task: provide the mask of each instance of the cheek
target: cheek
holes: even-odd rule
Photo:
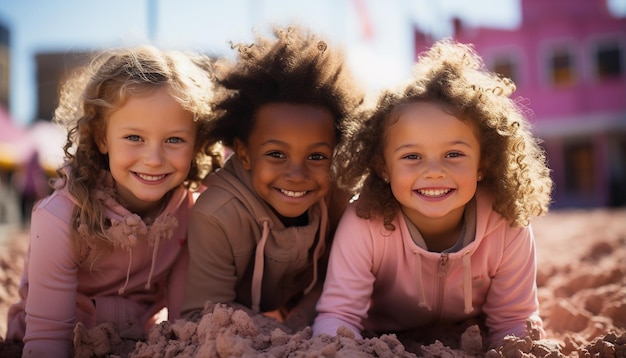
[[[389,179],[390,183],[403,184],[407,182],[412,182],[414,176],[411,169],[400,165],[396,165],[387,169],[388,171]]]
[[[190,163],[194,160],[195,156],[195,152],[194,152],[193,148],[190,147],[185,149],[179,150],[173,152],[171,158],[182,165],[190,165]]]
[[[476,179],[477,176],[480,169],[478,163],[472,163],[468,165],[461,169],[465,174],[468,178]]]
[[[326,191],[327,192],[330,188],[330,173],[328,170],[326,171],[321,172],[316,176],[316,180],[321,189]]]
[[[258,165],[258,163],[254,163],[256,164],[251,165],[250,171],[251,181],[255,187],[262,186],[273,181],[279,174],[277,169],[270,166],[262,165]]]
[[[127,150],[123,148],[118,146],[113,148],[109,147],[106,154],[111,165],[125,165],[137,161],[140,156],[131,150]]]
[[[395,179],[391,178],[389,183],[393,193],[399,193],[404,192],[408,190],[412,190],[412,186],[413,182],[408,180],[407,180],[405,176],[400,176],[402,177],[396,177]]]
[[[394,172],[390,173],[389,184],[391,188],[392,192],[395,197],[404,197],[413,191],[416,177],[409,172],[396,169]]]
[[[192,165],[192,161],[190,158],[189,160],[183,161],[181,161],[180,167],[181,171],[185,173],[189,173],[191,169]]]
[[[307,174],[306,174],[309,185],[313,185],[317,188],[319,195],[324,196],[330,191],[331,184],[330,171],[330,164],[324,165],[316,164],[318,165],[312,165],[307,168]]]

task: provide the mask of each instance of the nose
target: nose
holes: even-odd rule
[[[155,167],[161,165],[164,161],[164,152],[162,146],[157,144],[146,145],[144,150],[143,161],[146,165]]]
[[[297,161],[290,161],[288,164],[286,173],[285,177],[289,180],[294,181],[303,181],[307,176],[307,171],[306,166],[304,163]]]
[[[445,172],[443,167],[439,160],[433,159],[432,159],[427,162],[426,169],[424,176],[427,178],[432,179],[439,179],[445,177]]]

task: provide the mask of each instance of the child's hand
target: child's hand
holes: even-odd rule
[[[290,311],[283,323],[286,327],[290,329],[294,333],[300,331],[306,327],[311,325],[312,321],[312,317],[307,317],[313,315],[308,315],[303,312],[297,308]]]
[[[323,284],[318,281],[310,292],[302,297],[298,303],[289,311],[283,323],[294,332],[300,331],[306,327],[312,325],[316,315],[316,305],[321,295]]]

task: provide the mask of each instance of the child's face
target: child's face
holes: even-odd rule
[[[419,102],[407,107],[400,116],[398,121],[387,129],[384,151],[385,167],[384,175],[388,176],[393,194],[400,204],[403,211],[419,229],[419,223],[433,223],[433,219],[438,219],[444,225],[456,225],[461,220],[464,208],[476,192],[479,171],[480,155],[480,146],[479,141],[471,125],[458,119],[444,111],[438,104]]]
[[[281,103],[264,105],[257,111],[255,126],[246,145],[238,141],[235,149],[245,169],[250,171],[254,190],[265,201],[281,216],[292,218],[300,216],[329,192],[329,174],[333,152],[335,146],[334,121],[331,113],[324,108],[304,105],[296,105]]]
[[[147,96],[130,96],[124,105],[112,113],[107,120],[105,138],[98,144],[101,153],[108,154],[111,173],[115,181],[116,188],[123,201],[131,211],[141,215],[154,214],[150,211],[157,209],[164,195],[182,183],[187,177],[194,154],[194,148],[197,129],[191,113],[185,110],[163,88]]]

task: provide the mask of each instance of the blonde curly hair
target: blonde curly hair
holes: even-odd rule
[[[398,119],[398,111],[407,104],[418,102],[433,102],[441,105],[460,120],[466,121],[477,129],[481,150],[480,166],[484,178],[478,185],[489,190],[494,198],[493,209],[515,226],[528,226],[531,217],[546,214],[551,200],[552,182],[545,154],[538,141],[532,134],[530,124],[524,115],[523,107],[509,97],[516,90],[513,82],[485,69],[482,60],[471,46],[445,39],[437,42],[426,52],[420,55],[410,81],[396,90],[387,90],[382,92],[375,107],[360,113],[360,125],[352,129],[353,135],[351,141],[339,149],[337,164],[341,165],[339,184],[355,193],[359,193],[359,199],[356,205],[357,215],[363,218],[381,217],[389,230],[395,229],[391,223],[399,207],[390,187],[382,178],[381,169],[384,164],[383,149],[385,143],[386,129]]]
[[[103,248],[111,246],[105,231],[107,224],[103,205],[92,195],[99,181],[103,170],[108,170],[108,157],[99,151],[97,143],[105,134],[107,119],[114,110],[122,106],[130,96],[145,96],[164,87],[184,109],[192,113],[198,129],[196,137],[195,156],[184,185],[193,190],[197,189],[205,175],[221,166],[222,156],[218,146],[210,145],[205,138],[212,116],[213,85],[211,78],[211,60],[204,55],[163,50],[150,45],[116,49],[96,53],[90,64],[77,71],[62,87],[58,106],[55,112],[54,121],[66,127],[68,131],[66,143],[64,147],[65,165],[57,170],[58,177],[57,187],[66,186],[77,202],[72,215],[71,234],[76,251],[85,245],[91,248]],[[87,229],[87,235],[79,235],[77,231],[80,225]],[[88,242],[75,242],[79,236]]]

